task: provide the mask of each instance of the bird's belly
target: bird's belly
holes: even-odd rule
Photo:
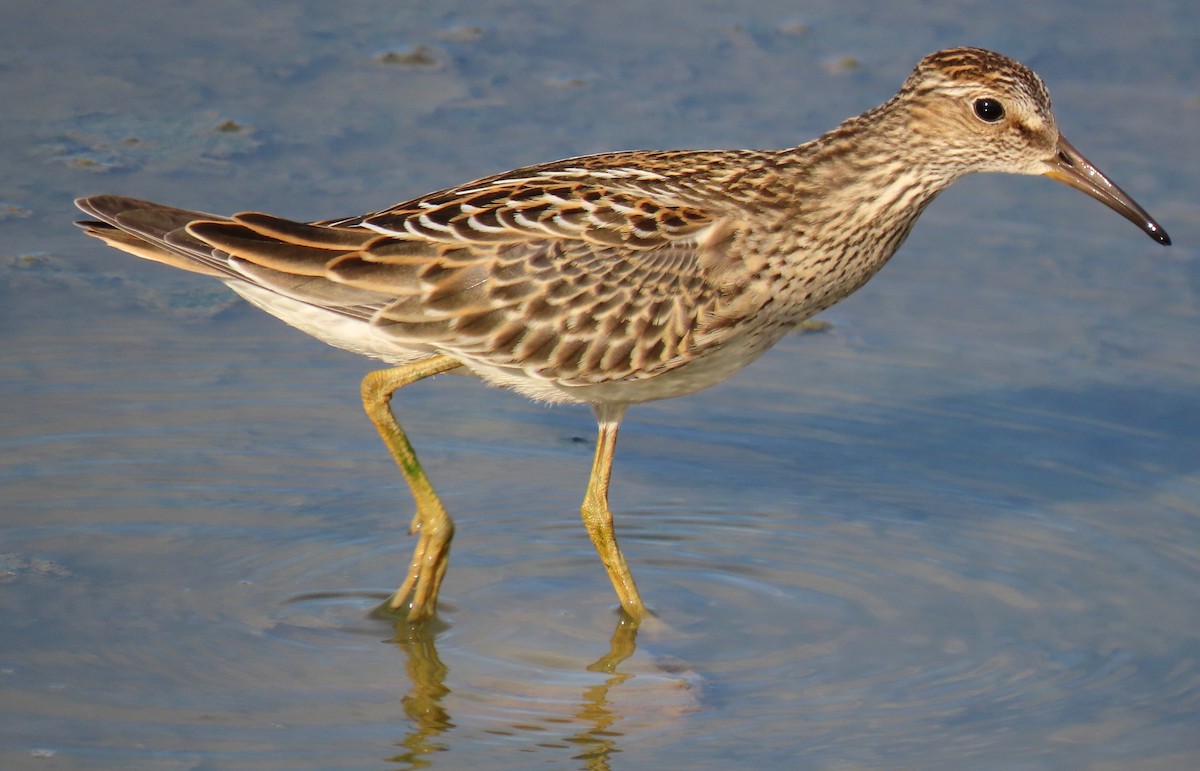
[[[249,302],[294,327],[332,346],[399,365],[445,353],[460,359],[470,372],[490,384],[512,390],[534,400],[551,403],[631,404],[692,394],[723,381],[756,359],[787,332],[786,328],[760,329],[742,338],[727,341],[660,373],[645,373],[629,378],[587,383],[556,378],[552,373],[534,373],[522,368],[495,363],[482,356],[463,355],[449,347],[399,342],[364,319],[344,315],[303,302],[245,282],[227,281],[228,286]]]
[[[345,315],[285,296],[266,288],[240,281],[225,281],[228,286],[247,301],[291,326],[334,347],[399,365],[426,358],[438,353],[437,349],[411,344],[399,344],[365,319]]]
[[[486,382],[515,391],[535,400],[556,403],[631,404],[676,397],[698,392],[725,380],[755,360],[789,330],[780,329],[769,335],[757,335],[753,338],[717,347],[661,373],[646,373],[636,377],[589,383],[559,380],[550,375],[533,374],[517,368],[501,367],[488,362],[463,357],[464,365]]]

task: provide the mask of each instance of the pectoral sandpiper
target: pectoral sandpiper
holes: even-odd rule
[[[744,368],[798,324],[856,291],[893,255],[931,199],[956,180],[975,171],[1046,175],[1098,199],[1166,246],[1170,238],[1144,210],[1066,142],[1057,127],[1045,86],[1033,71],[1004,56],[971,47],[934,52],[920,61],[895,97],[810,142],[784,150],[613,152],[525,167],[422,196],[371,214],[308,224],[254,212],[222,217],[111,195],[82,198],[76,203],[94,219],[81,223],[87,233],[134,255],[217,278],[253,304],[329,344],[383,360],[393,366],[368,374],[361,385],[365,408],[410,486],[417,506],[411,529],[418,537],[407,577],[388,603],[414,623],[433,616],[454,527],[389,406],[393,393],[403,385],[457,368],[540,401],[591,404],[600,430],[581,514],[626,613],[636,622],[646,611],[616,540],[607,495],[619,422],[630,404],[699,392]]]

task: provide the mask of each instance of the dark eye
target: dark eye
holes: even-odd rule
[[[1005,113],[1004,108],[998,100],[990,98],[980,98],[974,102],[973,108],[977,117],[986,122],[990,123],[994,123],[1002,119]]]

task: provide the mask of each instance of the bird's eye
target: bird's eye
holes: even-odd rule
[[[1005,113],[1004,107],[998,100],[990,98],[980,98],[974,102],[973,107],[975,115],[982,120],[989,123],[994,123],[1000,120],[1004,117]]]

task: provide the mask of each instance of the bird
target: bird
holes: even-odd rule
[[[590,404],[599,430],[580,514],[616,592],[623,618],[636,626],[648,613],[616,538],[608,496],[618,429],[629,406],[690,394],[719,383],[750,364],[790,331],[860,288],[893,256],[929,203],[956,180],[982,171],[1047,176],[1101,201],[1164,246],[1171,240],[1160,224],[1062,137],[1042,78],[1014,59],[977,47],[940,49],[922,58],[893,97],[808,142],[779,150],[653,150],[608,152],[522,167],[421,196],[366,215],[304,223],[258,212],[218,216],[105,193],[78,199],[75,204],[92,219],[77,222],[88,234],[133,255],[218,279],[250,303],[328,344],[386,362],[360,383],[364,408],[405,478],[416,505],[409,532],[417,538],[405,580],[381,607],[415,625],[434,618],[455,528],[391,407],[392,396],[402,387],[443,372],[466,374],[540,402]]]

